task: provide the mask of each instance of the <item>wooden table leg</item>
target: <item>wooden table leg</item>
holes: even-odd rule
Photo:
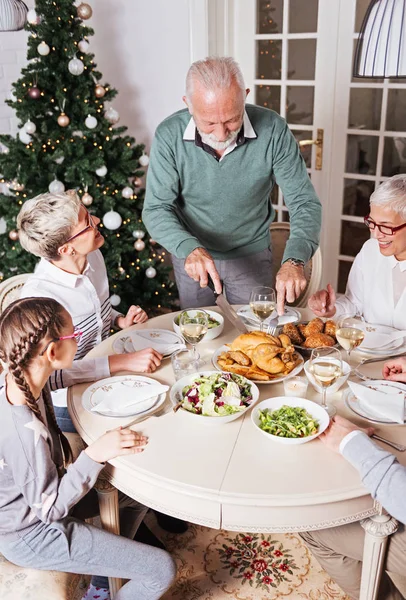
[[[100,512],[100,517],[102,526],[106,531],[118,534],[120,533],[119,514],[118,491],[112,484],[102,477],[99,477],[95,486],[98,496]],[[113,599],[123,584],[122,578],[109,578],[110,597]]]
[[[361,525],[365,531],[365,536],[361,584],[360,595],[359,600],[378,600],[379,586],[384,567],[386,546],[388,542],[388,537],[398,529],[398,522],[392,517],[383,511],[382,506],[378,504],[379,514],[361,521]]]

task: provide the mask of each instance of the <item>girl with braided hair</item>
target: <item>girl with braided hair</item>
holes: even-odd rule
[[[22,567],[122,578],[129,580],[116,595],[116,600],[154,600],[159,598],[171,584],[175,572],[174,563],[165,550],[152,547],[103,531],[85,523],[83,519],[96,513],[95,505],[96,495],[92,489],[105,462],[118,456],[142,452],[148,440],[133,431],[119,428],[106,433],[81,452],[75,462],[67,466],[71,456],[69,444],[57,425],[50,395],[48,380],[53,370],[70,368],[77,349],[77,341],[81,333],[74,328],[70,315],[57,301],[47,298],[29,298],[17,300],[0,315],[0,358],[6,365],[6,374],[0,392],[0,550],[8,560]],[[92,584],[84,598],[109,598],[108,589],[96,590]],[[140,506],[140,521],[145,513],[145,507]]]

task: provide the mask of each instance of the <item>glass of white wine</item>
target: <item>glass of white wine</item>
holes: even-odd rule
[[[363,342],[365,335],[363,324],[364,320],[361,316],[350,314],[346,314],[338,319],[336,333],[337,340],[341,346],[347,353],[347,359],[350,363],[351,352]]]
[[[262,286],[253,288],[250,298],[250,308],[260,322],[260,331],[263,331],[263,327],[264,321],[276,310],[276,294],[273,288]]]
[[[208,313],[203,310],[189,309],[190,310],[185,310],[180,314],[179,323],[181,334],[187,343],[191,344],[194,354],[196,351],[196,344],[202,341],[208,330],[209,318]]]
[[[341,352],[337,349],[331,347],[313,348],[310,359],[309,369],[316,382],[322,388],[322,406],[327,412],[330,417],[334,416],[336,413],[336,408],[328,403],[327,405],[326,396],[327,388],[334,384],[338,378],[342,375],[342,363]]]

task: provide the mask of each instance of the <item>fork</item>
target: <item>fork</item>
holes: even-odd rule
[[[402,452],[406,451],[406,446],[401,444],[398,444],[380,436],[375,434],[374,433],[371,437],[388,445],[392,447],[400,452]]]

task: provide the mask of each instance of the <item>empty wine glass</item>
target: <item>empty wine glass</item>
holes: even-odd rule
[[[350,362],[351,354],[352,350],[357,347],[363,342],[365,335],[363,324],[364,320],[361,316],[353,314],[345,314],[337,320],[336,336],[337,340],[343,349],[346,350],[347,356],[347,361]]]
[[[185,310],[180,314],[179,323],[180,329],[183,337],[192,347],[194,354],[196,351],[196,344],[202,340],[208,331],[209,317],[208,313],[203,310],[189,309],[190,310]]]
[[[260,331],[263,332],[263,322],[275,311],[276,305],[276,294],[273,288],[262,286],[253,288],[250,298],[250,307],[260,323]]]
[[[327,412],[330,417],[334,416],[336,413],[336,409],[333,405],[328,405],[326,399],[326,392],[327,388],[334,384],[338,378],[342,375],[342,362],[341,353],[338,349],[330,347],[313,348],[310,359],[309,370],[316,382],[322,388],[322,406]]]

